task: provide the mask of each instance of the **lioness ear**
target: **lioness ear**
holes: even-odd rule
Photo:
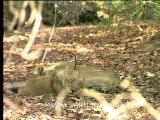
[[[33,70],[34,75],[42,75],[42,74],[44,70],[43,66],[37,66],[34,70],[34,72]]]
[[[39,66],[37,69],[39,75],[43,75],[42,74],[44,70],[43,66]]]

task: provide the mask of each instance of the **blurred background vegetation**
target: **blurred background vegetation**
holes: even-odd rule
[[[87,24],[102,25],[114,25],[129,22],[145,21],[150,22],[159,22],[160,20],[160,1],[154,0],[143,1],[141,0],[128,0],[122,1],[118,0],[120,1],[45,1],[43,2],[42,21],[44,25],[52,26],[55,22],[55,26],[77,25]],[[15,14],[12,8],[11,10],[9,6],[11,6],[8,1],[4,1],[4,19],[3,17],[4,23],[4,27],[6,28],[13,19]],[[12,7],[18,11],[16,12],[20,12],[24,7],[24,1],[16,1],[15,3],[14,1]],[[28,5],[25,10],[26,12],[25,19],[29,18],[31,11],[31,9]],[[35,3],[35,7],[37,7],[39,3],[37,0]]]

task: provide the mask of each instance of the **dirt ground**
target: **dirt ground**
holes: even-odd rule
[[[4,33],[3,47],[4,57],[4,84],[16,82],[24,81],[30,78],[34,78],[33,71],[36,65],[42,64],[42,60],[46,47],[48,50],[43,64],[47,65],[53,62],[61,62],[70,61],[74,60],[74,56],[76,53],[77,57],[78,64],[85,64],[96,67],[104,69],[110,68],[115,70],[118,75],[121,79],[130,76],[132,77],[134,86],[139,89],[144,98],[156,109],[160,104],[160,50],[156,49],[153,54],[146,56],[147,51],[146,47],[141,46],[144,42],[152,37],[160,27],[160,26],[156,25],[140,24],[132,25],[120,25],[115,27],[113,26],[84,26],[68,27],[56,28],[54,36],[52,38],[50,43],[48,43],[49,38],[51,33],[51,27],[44,26],[41,28],[33,46],[31,49],[34,50],[40,45],[44,47],[44,49],[40,57],[33,61],[28,61],[22,58],[20,54],[24,48],[29,39],[29,36],[31,32],[31,29],[24,29],[15,33]],[[55,97],[49,95],[45,95],[32,97],[20,95],[15,94],[13,95],[4,94],[4,98],[14,103],[10,105],[3,103],[4,109],[4,117],[11,120],[32,119],[59,119],[73,119],[80,120],[84,119],[91,120],[98,120],[102,119],[101,114],[97,108],[93,108],[92,103],[99,103],[93,98],[83,97],[85,98],[79,98],[71,94],[66,97],[63,103],[62,110],[62,117],[56,117],[54,113]],[[127,110],[128,118],[125,119],[134,120],[153,120],[153,117],[142,107],[135,108]],[[105,94],[109,97],[106,97],[107,101],[111,102],[115,97],[119,93],[111,94]],[[125,98],[121,103],[126,102]],[[83,103],[80,106],[79,103]]]

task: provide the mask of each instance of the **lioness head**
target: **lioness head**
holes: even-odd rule
[[[63,88],[68,87],[70,88],[70,91],[77,91],[81,89],[82,87],[83,89],[85,78],[79,71],[68,69],[64,69],[66,70],[58,70],[54,72],[53,73],[51,77],[51,82],[53,83],[50,83],[54,86],[52,86],[55,91],[57,91],[57,94],[61,92]]]

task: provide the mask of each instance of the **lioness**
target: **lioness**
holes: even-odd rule
[[[77,65],[76,67],[76,71],[79,71],[85,78],[86,79],[84,83],[84,86],[88,88],[94,88],[104,90],[104,91],[110,89],[110,87],[119,86],[119,84],[121,81],[119,77],[118,77],[114,71],[115,70],[107,69],[109,70],[104,70],[89,66],[85,65]],[[67,68],[71,70],[73,70],[74,66],[74,63],[70,63],[64,62],[65,63],[60,63],[52,66],[47,68],[47,67],[45,68],[41,67],[41,69],[44,69],[40,71],[42,72],[38,74],[41,75],[50,75],[55,72],[53,71],[58,71],[63,70]],[[52,75],[52,79],[54,76],[55,75]],[[49,70],[47,69],[49,68]]]

